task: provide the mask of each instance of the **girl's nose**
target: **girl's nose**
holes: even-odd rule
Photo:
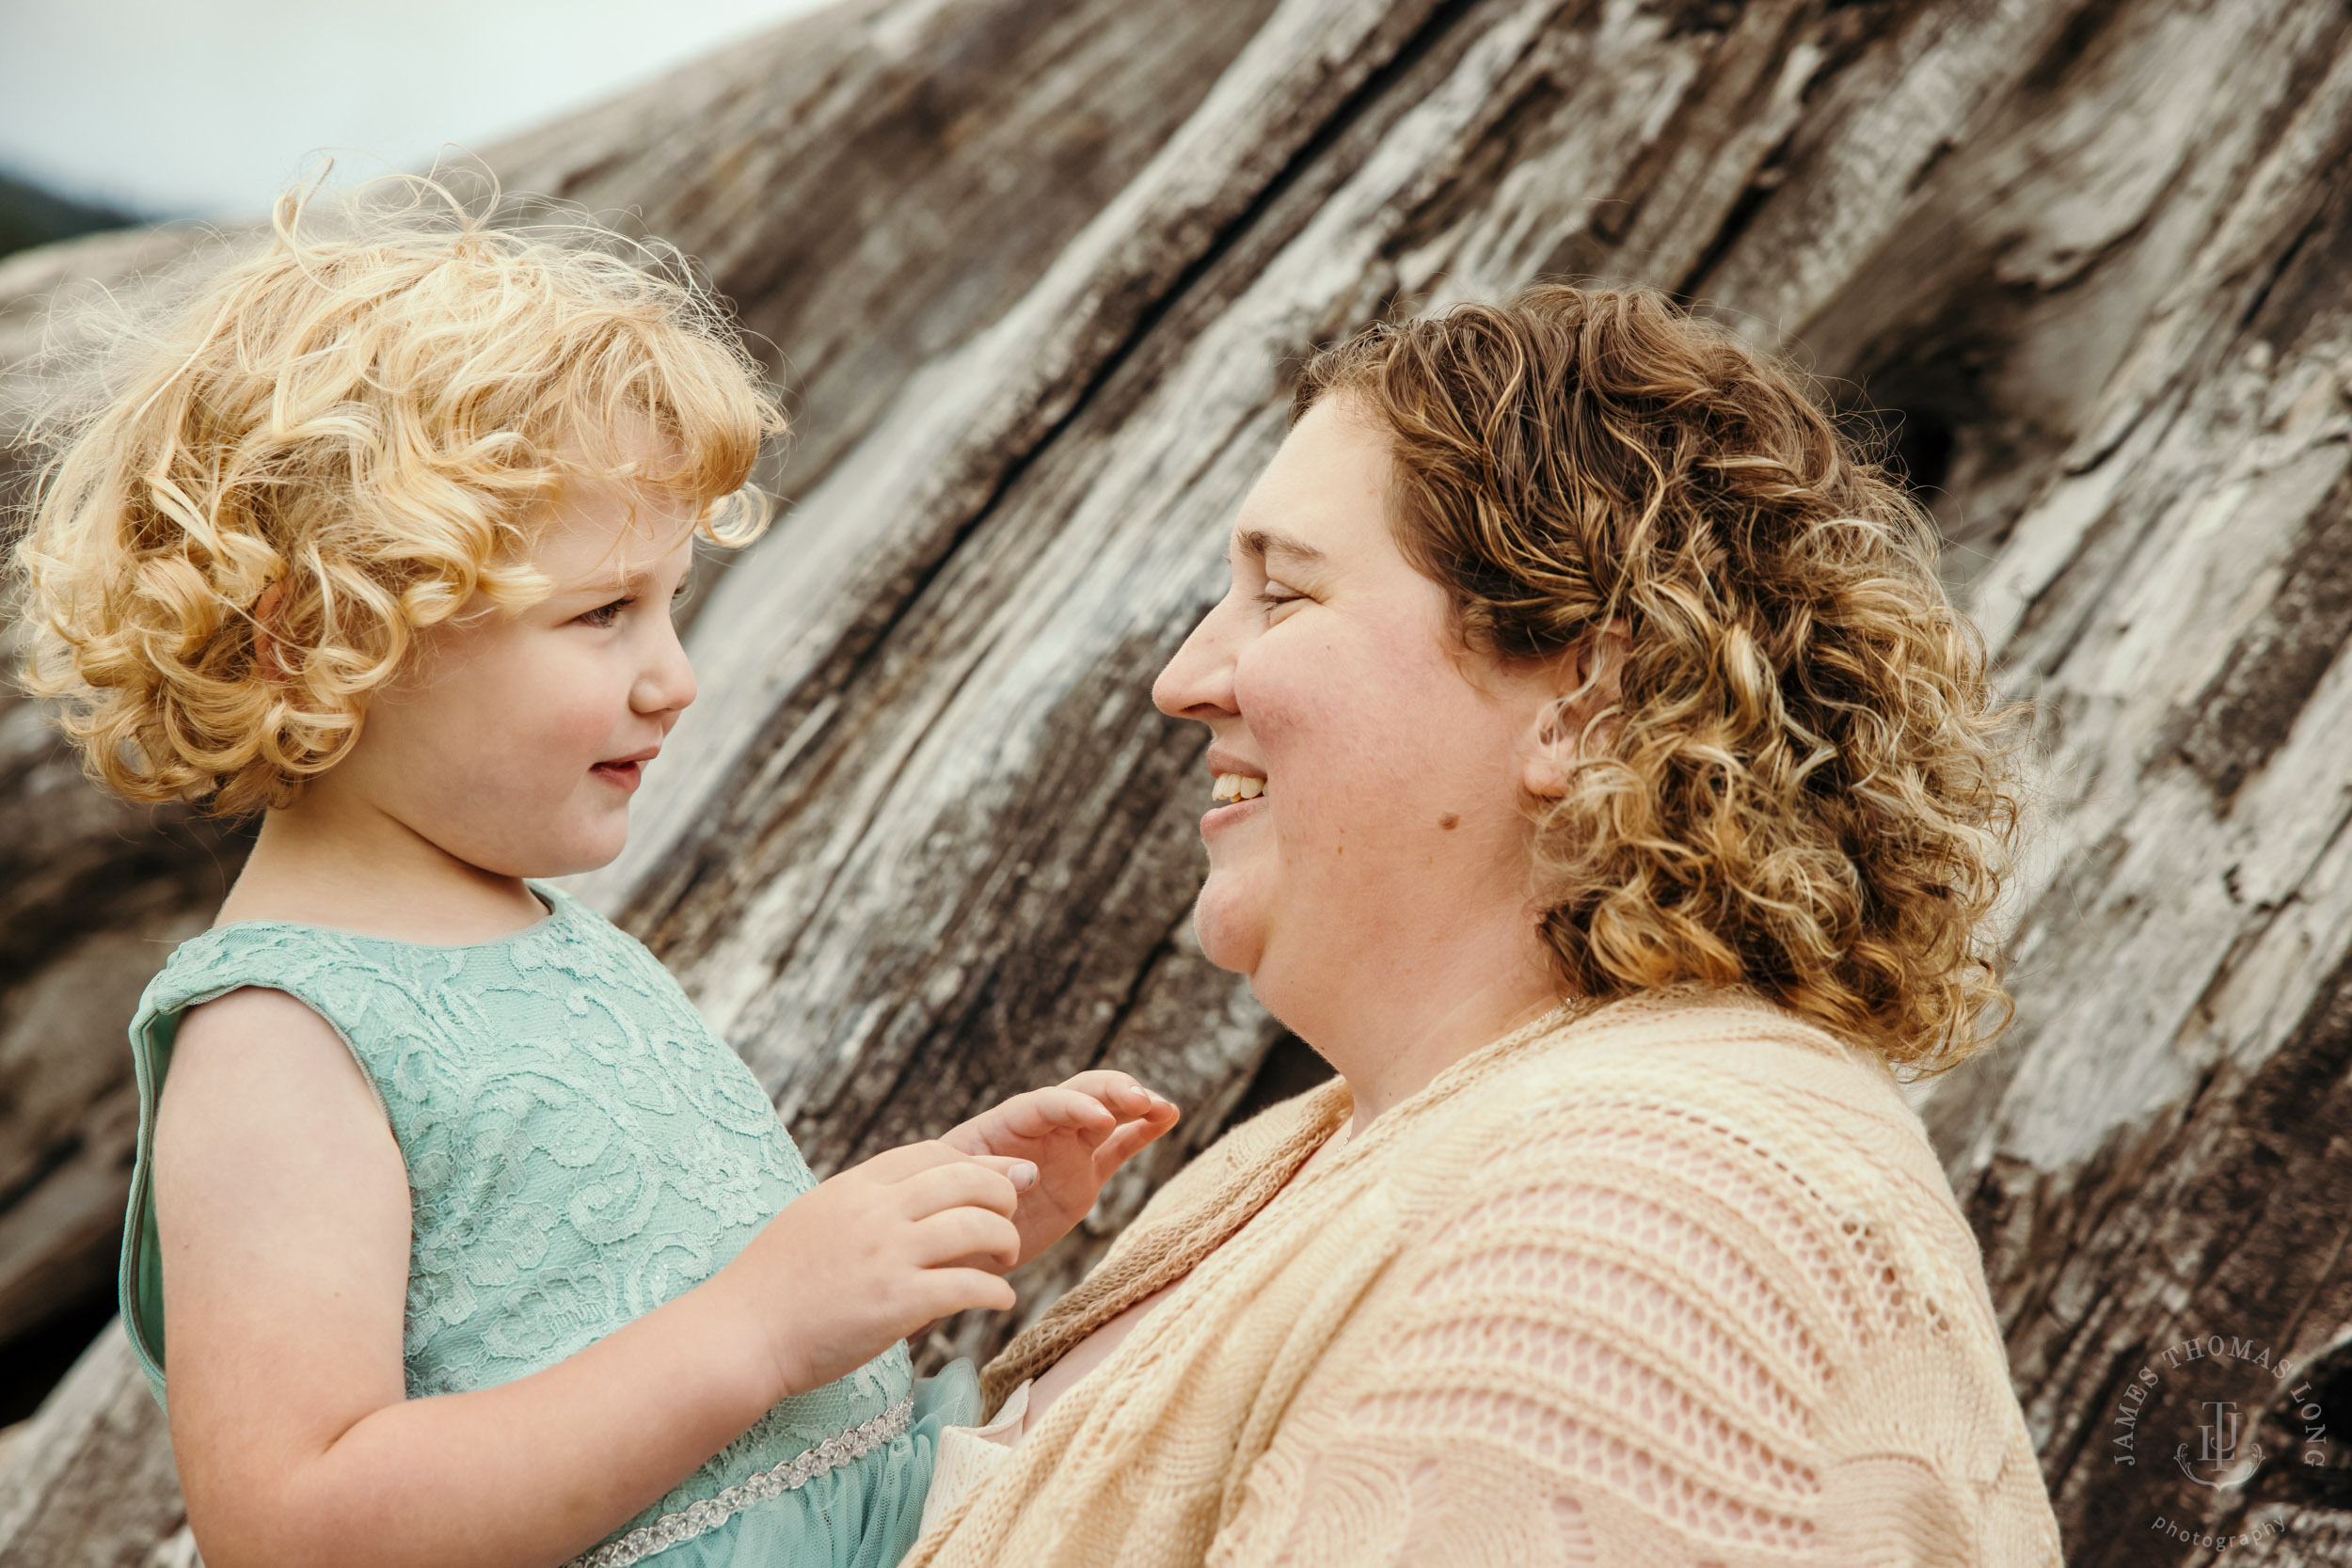
[[[666,615],[660,617],[652,633],[655,642],[631,689],[630,701],[633,710],[646,715],[681,710],[693,701],[698,689],[692,668],[674,626]]]

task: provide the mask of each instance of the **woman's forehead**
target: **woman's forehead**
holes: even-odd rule
[[[1359,419],[1318,404],[1300,420],[1244,500],[1235,520],[1230,549],[1232,558],[1260,563],[1271,571],[1327,568],[1396,549],[1387,525],[1392,500],[1393,461],[1385,440]]]

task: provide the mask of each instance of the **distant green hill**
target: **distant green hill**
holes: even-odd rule
[[[143,221],[131,214],[63,197],[0,171],[0,256],[39,245],[90,232],[129,226]]]

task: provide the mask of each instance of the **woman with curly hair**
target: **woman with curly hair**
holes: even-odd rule
[[[1930,520],[1842,436],[1793,371],[1646,292],[1551,288],[1371,332],[1314,357],[1296,389],[1291,434],[1235,520],[1231,587],[1159,677],[1158,705],[1209,728],[1208,876],[1195,915],[1201,947],[1338,1069],[1337,1079],[1234,1130],[1163,1189],[1102,1265],[988,1370],[994,1424],[948,1433],[914,1564],[2058,1564],[2060,1548],[1970,1230],[1898,1081],[1964,1058],[2007,1015],[1986,929],[2017,818],[2010,750],[1977,637],[1938,586]]]

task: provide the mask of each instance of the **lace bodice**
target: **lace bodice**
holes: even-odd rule
[[[463,946],[421,945],[294,924],[243,922],[211,929],[181,946],[145,993],[132,1031],[141,1089],[142,1125],[122,1270],[125,1323],[159,1401],[164,1395],[165,1330],[149,1177],[154,1103],[184,1009],[240,987],[285,990],[324,1017],[344,1039],[381,1102],[406,1165],[413,1210],[405,1351],[406,1391],[415,1398],[495,1386],[555,1364],[708,1277],[815,1180],[749,1069],[707,1026],[660,963],[638,942],[557,890],[533,884],[550,913],[503,940]],[[617,1535],[649,1550],[699,1532],[678,1522],[690,1516],[711,1528],[761,1487],[884,1443],[906,1428],[913,1370],[902,1344],[835,1384],[786,1400]],[[607,1551],[604,1565],[635,1560],[629,1552]]]

